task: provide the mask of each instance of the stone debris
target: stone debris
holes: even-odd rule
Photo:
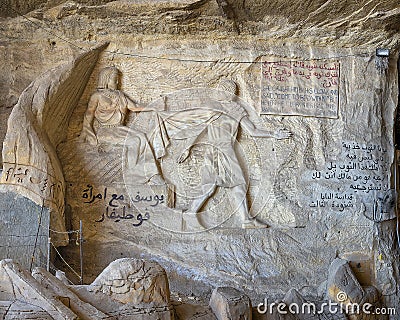
[[[311,320],[313,319],[318,320],[345,320],[347,319],[346,315],[338,310],[340,312],[333,313],[328,310],[328,306],[323,305],[324,301],[309,301],[302,296],[297,290],[291,288],[284,297],[283,301],[289,308],[289,310],[297,311],[296,308],[290,308],[290,306],[298,306],[299,311],[296,315],[295,320]]]
[[[69,308],[75,313],[83,320],[116,319],[105,314],[88,303],[83,301],[75,294],[60,280],[54,276],[49,272],[42,268],[35,268],[32,273],[33,277],[42,285],[47,289],[52,292],[55,299],[57,297],[63,301],[67,300]]]
[[[350,267],[346,260],[341,259],[337,258],[332,263],[329,269],[328,286],[328,296],[331,300],[336,302],[345,304],[352,303],[360,303],[362,300],[365,293],[362,287],[359,283]]]
[[[151,303],[157,307],[163,307],[169,305],[170,301],[170,295],[167,275],[165,271],[158,263],[141,260],[125,258],[113,261],[94,281],[88,288],[88,290],[95,293],[100,292],[109,296],[114,300],[126,304],[134,304]]]
[[[67,277],[65,273],[66,272],[64,272],[60,270],[56,270],[56,272],[55,277],[60,280],[60,281],[66,285],[69,285],[69,282]]]
[[[34,279],[28,271],[22,270],[18,264],[9,259],[0,260],[0,301],[2,301],[2,305],[0,305],[0,313],[4,319],[13,319],[17,320],[24,319],[70,319],[68,320],[78,319],[77,315],[60,301],[55,298],[52,293]]]
[[[174,319],[174,314],[173,307],[167,306],[157,307],[152,303],[144,303],[136,305],[130,303],[128,304],[124,304],[118,301],[111,299],[110,296],[100,292],[95,293],[88,290],[88,286],[82,285],[84,286],[71,286],[71,289],[80,299],[89,303],[102,312],[115,318],[115,319],[122,320],[136,319],[141,320],[170,320]]]
[[[363,305],[370,304],[372,308],[380,307],[379,295],[377,290],[375,287],[371,286],[362,287],[353,272],[348,261],[337,258],[332,263],[329,269],[329,273],[327,291],[327,295],[330,300],[339,304],[348,315],[349,319],[354,320],[380,319],[378,315],[366,314],[363,311]],[[373,311],[372,309],[368,309],[368,311]]]
[[[0,319],[5,320],[22,320],[26,319],[33,320],[50,320],[54,319],[49,313],[42,308],[28,303],[15,300],[16,301],[0,301]]]
[[[8,320],[41,319],[95,320],[99,319],[110,320],[347,320],[382,320],[387,319],[370,314],[352,312],[345,308],[351,302],[362,306],[366,303],[371,304],[371,308],[382,307],[377,289],[372,286],[361,287],[346,260],[335,259],[331,265],[328,283],[328,298],[339,308],[333,313],[328,301],[307,300],[301,293],[294,289],[289,290],[283,299],[269,304],[268,299],[258,306],[253,308],[249,297],[235,288],[229,287],[218,287],[213,290],[208,306],[201,302],[185,300],[173,301],[170,297],[168,279],[165,271],[158,263],[124,257],[113,262],[89,285],[68,285],[47,271],[41,268],[35,268],[31,274],[9,259],[0,261],[0,319]]]
[[[237,290],[233,288],[229,287],[220,287],[214,289],[210,299],[210,306],[218,320],[252,320],[252,309],[251,302],[248,296]]]
[[[23,269],[16,263],[9,259],[0,261],[0,319],[76,319],[89,320],[93,319],[124,320],[174,320],[174,311],[170,301],[170,295],[167,276],[164,270],[156,263],[141,260],[129,259],[123,259],[117,260],[110,264],[90,286],[68,286],[43,268],[34,268],[33,276]]]
[[[194,305],[186,303],[180,303],[174,302],[173,304],[175,312],[177,319],[194,320],[217,320],[213,312],[209,306],[198,305]]]

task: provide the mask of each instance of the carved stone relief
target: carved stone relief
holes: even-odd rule
[[[90,144],[99,146],[99,150],[111,149],[122,145],[122,171],[125,185],[130,201],[122,206],[122,213],[114,213],[118,206],[112,201],[125,200],[123,195],[112,194],[112,198],[98,222],[103,222],[105,218],[119,220],[136,218],[130,211],[127,215],[126,209],[132,206],[137,210],[138,225],[153,216],[155,225],[176,231],[201,231],[218,225],[215,221],[225,222],[213,216],[218,215],[217,207],[200,212],[205,205],[212,200],[217,188],[226,189],[232,206],[228,217],[238,214],[239,226],[244,228],[267,227],[267,223],[260,220],[249,212],[247,196],[248,185],[235,149],[239,126],[243,127],[250,137],[284,139],[290,138],[291,133],[283,128],[273,131],[257,128],[249,118],[246,110],[251,110],[237,96],[237,85],[234,81],[225,79],[220,81],[218,89],[189,89],[166,95],[150,104],[147,108],[141,107],[125,94],[118,89],[119,71],[116,67],[108,67],[100,70],[97,91],[91,95],[84,118],[80,139]],[[92,203],[96,197],[106,199],[106,188],[103,194],[93,194],[92,186],[88,184],[84,192],[85,203]],[[171,164],[171,159],[182,175],[178,181],[164,172]],[[130,127],[125,126],[125,121],[128,111],[141,112]],[[175,191],[173,195],[165,189],[163,194],[159,195],[153,187],[165,186],[164,178],[168,181],[169,189]],[[134,124],[149,121],[147,132],[141,132],[135,128]],[[201,163],[190,163],[193,148],[201,158]],[[178,207],[168,208],[164,204],[170,204],[176,200]],[[151,113],[150,119],[143,118],[142,113]],[[189,184],[189,188],[181,182],[186,180]],[[179,227],[175,222],[179,220],[183,221]],[[175,152],[171,158],[171,148]],[[172,197],[174,201],[166,200]]]
[[[199,279],[200,286],[189,290],[206,290],[217,282],[245,290],[247,295],[258,298],[267,291],[275,298],[291,287],[303,288],[301,294],[313,295],[325,277],[329,263],[337,256],[354,257],[358,251],[371,266],[364,270],[373,270],[378,261],[374,249],[374,224],[394,217],[391,198],[390,166],[392,161],[391,129],[397,91],[386,83],[395,82],[395,63],[391,60],[386,80],[375,68],[373,61],[355,57],[340,58],[340,77],[334,77],[339,82],[330,94],[335,105],[330,114],[293,112],[290,116],[278,110],[262,114],[263,92],[268,84],[263,79],[263,56],[282,56],[284,61],[309,61],[308,51],[304,49],[288,54],[283,47],[254,47],[249,54],[250,41],[220,43],[221,52],[211,54],[216,63],[197,64],[196,55],[191,62],[124,57],[106,52],[99,61],[71,118],[64,142],[57,144],[57,151],[65,181],[67,210],[74,230],[83,219],[88,261],[94,262],[85,266],[88,277],[94,278],[107,261],[124,256],[144,256],[153,258],[174,272],[171,282],[176,286],[176,278],[182,277]],[[180,49],[165,47],[167,57],[178,56],[183,47],[188,53],[197,45],[183,40]],[[166,43],[143,43],[142,54],[148,54],[153,47],[160,51]],[[26,170],[22,168],[14,173],[5,167],[3,177],[14,175],[13,179],[20,180]],[[291,88],[315,86],[300,82],[290,84]],[[65,251],[76,258],[77,249],[71,246]],[[334,56],[332,49],[321,50],[322,56]],[[230,57],[231,53],[250,62],[241,63]],[[379,274],[390,273],[382,261]],[[271,90],[279,94],[285,94],[270,84]],[[375,275],[371,273],[367,278],[374,282]],[[278,66],[280,73],[289,66]],[[347,50],[337,52],[346,57]]]

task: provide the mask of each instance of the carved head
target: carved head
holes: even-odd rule
[[[118,87],[119,82],[120,72],[116,67],[106,67],[101,70],[99,74],[98,87],[98,89],[117,89]]]
[[[237,85],[233,80],[225,79],[224,78],[219,81],[217,88],[220,90],[226,91],[233,95],[237,95],[238,93],[238,89]]]

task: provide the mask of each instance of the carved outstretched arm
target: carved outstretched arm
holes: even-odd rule
[[[270,131],[257,128],[255,126],[250,120],[248,117],[244,117],[241,121],[242,126],[251,136],[256,137],[266,137],[278,139],[284,139],[289,138],[292,134],[291,132],[286,129],[279,129],[273,132]]]
[[[98,102],[98,98],[96,94],[93,94],[90,99],[87,110],[84,117],[83,126],[80,137],[83,141],[87,142],[93,145],[97,145],[97,138],[93,128],[93,121],[95,116],[95,112],[97,107]]]
[[[137,103],[127,96],[125,95],[127,103],[127,109],[133,112],[137,112],[144,111],[145,109],[145,107],[141,106]]]

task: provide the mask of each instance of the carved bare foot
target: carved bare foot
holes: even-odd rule
[[[263,222],[262,222],[255,218],[251,219],[247,219],[242,222],[242,227],[243,229],[252,228],[268,228],[269,226],[269,225]]]

